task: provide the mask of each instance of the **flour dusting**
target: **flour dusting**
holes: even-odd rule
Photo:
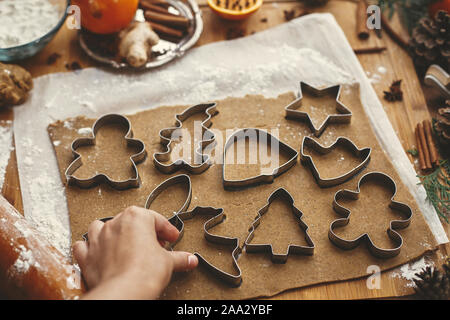
[[[402,278],[409,281],[406,286],[409,287],[414,287],[415,285],[413,279],[419,280],[419,278],[415,275],[425,269],[429,266],[434,266],[434,262],[432,260],[428,261],[425,257],[425,256],[421,258],[421,259],[411,263],[401,266],[398,271],[394,271],[391,276],[393,277]]]

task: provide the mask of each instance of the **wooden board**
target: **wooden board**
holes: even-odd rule
[[[417,122],[430,117],[421,85],[408,54],[384,33],[382,39],[378,39],[372,31],[368,40],[362,41],[358,39],[355,32],[356,26],[355,20],[356,2],[335,0],[330,2],[325,6],[314,10],[314,12],[329,12],[333,14],[346,35],[352,47],[356,49],[378,46],[386,46],[387,50],[382,53],[374,54],[362,54],[358,56],[363,68],[371,74],[378,73],[378,67],[386,68],[386,72],[373,86],[384,106],[390,120],[405,150],[415,146],[414,133],[413,129]],[[231,22],[220,19],[207,7],[205,0],[198,0],[203,12],[204,31],[197,46],[226,39],[230,28],[243,30],[245,35],[264,30],[286,22],[283,11],[295,9],[299,13],[303,11],[301,3],[290,1],[281,1],[275,0],[265,1],[261,9],[248,19],[240,22]],[[381,289],[375,290],[368,290],[366,284],[366,279],[355,280],[292,290],[275,296],[274,299],[344,299],[375,298],[401,296],[414,293],[411,287],[405,287],[406,281],[398,278],[393,278],[391,272],[384,272],[381,277]],[[68,29],[64,26],[48,46],[36,56],[20,63],[31,72],[34,77],[55,72],[66,72],[66,64],[76,61],[83,67],[95,66],[95,63],[84,54],[77,44],[76,31]],[[7,168],[2,194],[22,213],[23,212],[22,201],[14,151]],[[404,101],[395,103],[383,101],[383,90],[387,90],[392,80],[402,79],[402,88],[404,92]],[[62,56],[54,64],[48,65],[47,60],[50,55],[56,52]],[[0,119],[13,119],[12,110],[2,110],[0,114]],[[450,248],[448,244],[438,249],[445,256]],[[444,223],[444,227],[449,235],[450,227]]]

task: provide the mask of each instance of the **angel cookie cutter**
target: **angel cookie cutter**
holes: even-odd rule
[[[137,167],[137,164],[145,160],[146,156],[145,144],[140,140],[134,139],[130,121],[124,116],[117,114],[106,114],[96,120],[92,127],[92,137],[87,137],[79,138],[73,141],[71,145],[71,149],[74,159],[67,168],[65,172],[65,175],[68,185],[75,185],[81,188],[88,188],[93,187],[104,182],[108,183],[112,187],[119,190],[138,187],[140,186],[140,178]],[[139,152],[130,156],[131,165],[134,173],[134,177],[126,180],[114,180],[105,174],[97,174],[86,179],[79,179],[73,175],[78,168],[82,165],[82,160],[81,156],[76,150],[82,146],[91,146],[96,144],[96,134],[100,128],[109,124],[116,124],[123,125],[128,129],[124,137],[128,146],[138,149]]]
[[[367,166],[370,161],[371,152],[371,148],[358,149],[356,145],[350,139],[343,137],[338,137],[333,144],[328,147],[325,147],[312,138],[305,136],[303,139],[300,152],[300,157],[302,164],[308,167],[311,171],[313,176],[320,187],[330,187],[341,184],[355,176]],[[361,162],[355,167],[349,171],[339,176],[331,178],[322,178],[311,156],[305,154],[304,150],[307,146],[322,155],[328,154],[338,146],[342,146],[351,151],[355,157],[359,158]]]
[[[175,226],[179,229],[180,235],[177,241],[171,246],[173,247],[182,237],[184,233],[184,221],[193,218],[197,215],[210,216],[213,217],[205,222],[203,228],[205,239],[209,242],[233,247],[234,248],[232,252],[233,265],[238,274],[233,274],[225,271],[215,266],[205,259],[200,253],[196,252],[194,254],[198,257],[199,261],[203,264],[212,275],[233,287],[238,287],[242,282],[242,273],[237,261],[242,251],[242,250],[239,246],[239,239],[223,236],[214,235],[209,232],[210,229],[224,221],[226,217],[222,208],[205,207],[197,206],[193,210],[179,213],[176,217],[178,221]]]
[[[285,107],[285,118],[290,119],[304,121],[308,124],[311,130],[317,138],[321,136],[328,124],[347,123],[351,122],[352,113],[339,99],[342,85],[336,85],[320,89],[314,87],[302,81],[301,80],[298,98]],[[303,92],[307,92],[311,95],[318,97],[329,95],[336,97],[336,113],[332,114],[329,114],[319,127],[315,127],[309,114],[306,112],[298,110],[302,107],[303,96]]]
[[[403,243],[403,239],[399,233],[394,230],[403,229],[409,226],[412,216],[412,210],[408,205],[394,200],[397,190],[397,186],[394,180],[389,176],[380,172],[370,172],[361,177],[358,183],[357,192],[345,189],[340,190],[334,195],[333,207],[336,212],[343,217],[335,220],[330,224],[329,233],[329,238],[331,242],[340,248],[346,250],[350,250],[355,248],[363,242],[367,244],[368,248],[372,255],[378,258],[391,258],[397,256],[400,252]],[[389,207],[402,213],[406,218],[402,220],[392,220],[387,231],[388,237],[396,243],[396,247],[386,249],[378,247],[373,243],[368,233],[365,233],[357,238],[352,240],[346,240],[335,234],[334,229],[340,227],[346,226],[350,221],[351,211],[337,203],[339,199],[346,198],[355,200],[359,199],[361,185],[371,180],[377,180],[391,189],[392,195],[390,202]]]
[[[223,185],[225,189],[233,189],[247,187],[262,183],[272,183],[275,178],[287,171],[297,163],[298,152],[294,149],[266,131],[261,129],[253,128],[247,128],[235,131],[227,140],[224,147],[222,167],[223,166],[222,174],[223,180]],[[272,170],[271,174],[262,174],[245,179],[236,180],[226,179],[225,175],[226,157],[227,151],[234,143],[240,139],[245,139],[248,137],[254,137],[258,142],[262,139],[265,139],[267,144],[271,146],[276,146],[279,150],[287,153],[289,157],[289,160]]]
[[[278,188],[268,197],[266,205],[259,210],[257,216],[249,230],[249,234],[244,244],[245,250],[248,253],[269,253],[273,263],[286,263],[288,256],[292,254],[303,255],[313,255],[315,246],[314,243],[308,233],[308,227],[304,221],[302,220],[303,214],[294,204],[294,200],[290,193],[285,188]],[[274,253],[273,248],[271,244],[252,244],[250,243],[254,236],[254,232],[259,225],[263,216],[268,210],[271,204],[276,198],[280,198],[287,202],[291,208],[293,214],[298,221],[300,227],[305,233],[305,239],[308,245],[305,246],[290,244],[287,249],[286,253],[278,254]]]
[[[181,169],[184,169],[193,174],[200,174],[209,168],[211,164],[210,156],[203,153],[205,148],[215,142],[215,136],[213,132],[208,129],[212,124],[211,118],[219,112],[216,109],[216,103],[210,103],[206,104],[199,104],[188,108],[181,113],[175,116],[175,127],[167,128],[160,130],[159,134],[160,138],[160,143],[167,149],[163,152],[157,152],[153,154],[153,160],[157,169],[163,173],[168,174],[173,173]],[[164,163],[170,161],[171,151],[172,153],[171,144],[173,138],[173,134],[182,128],[183,122],[193,115],[199,113],[205,113],[208,117],[201,123],[202,129],[202,140],[198,142],[198,148],[194,150],[195,163],[199,163],[198,165],[194,165],[185,161],[184,159],[178,159],[171,163],[167,164]]]

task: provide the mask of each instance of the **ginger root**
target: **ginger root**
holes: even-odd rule
[[[119,33],[119,53],[120,57],[125,58],[130,65],[134,67],[141,67],[146,63],[151,52],[151,47],[158,43],[159,39],[158,35],[153,30],[150,24],[146,22],[135,21]]]
[[[32,89],[33,83],[30,73],[21,67],[17,65],[8,64],[4,64],[0,63],[0,108],[5,106],[12,105],[16,105],[24,102],[28,96],[28,91]]]

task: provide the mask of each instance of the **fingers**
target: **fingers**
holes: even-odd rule
[[[154,215],[155,219],[155,228],[157,235],[158,239],[164,240],[169,242],[173,242],[177,240],[179,236],[179,232],[177,228],[172,225],[165,217],[160,214],[156,212],[151,210],[146,210]]]
[[[194,255],[190,253],[186,252],[178,251],[173,251],[168,253],[173,257],[174,267],[174,271],[186,271],[194,269],[198,264],[198,258]]]
[[[88,231],[88,240],[89,238],[88,244],[96,243],[98,240],[99,235],[102,228],[103,228],[104,224],[102,221],[98,220],[94,220],[89,226]]]
[[[83,270],[85,268],[88,254],[88,245],[86,241],[78,241],[74,244],[73,249],[73,254],[80,267]]]

